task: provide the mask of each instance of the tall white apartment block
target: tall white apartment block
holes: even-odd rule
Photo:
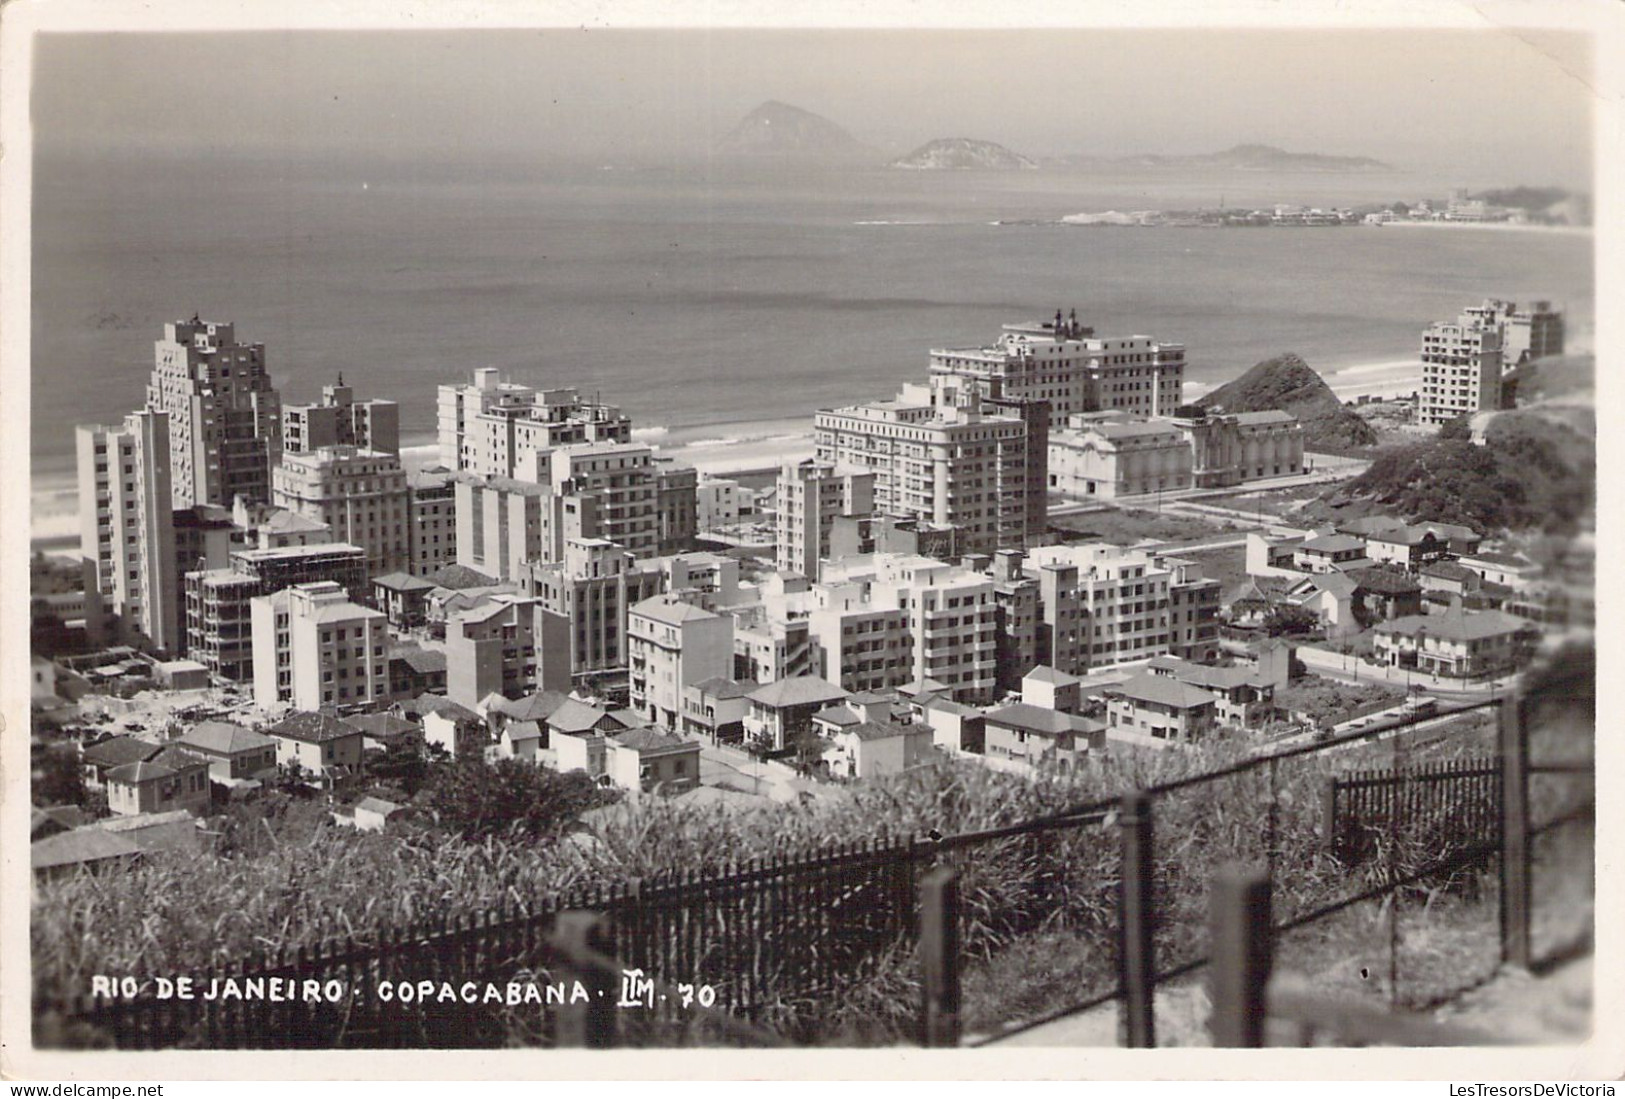
[[[296,585],[251,601],[254,699],[261,707],[290,702],[297,710],[315,711],[325,706],[342,708],[369,705],[389,696],[387,618],[383,613],[351,602],[345,588],[336,582],[326,581]]]
[[[1490,307],[1477,307],[1466,310],[1453,322],[1437,322],[1423,332],[1421,348],[1422,374],[1417,420],[1421,423],[1439,425],[1465,414],[1498,409],[1501,403],[1502,363],[1502,333]]]
[[[409,491],[398,455],[346,446],[333,446],[309,452],[286,453],[273,475],[273,503],[309,519],[327,524],[335,540],[364,547],[367,553],[369,571],[375,576],[408,569],[411,564],[408,507]]]
[[[521,580],[522,593],[539,599],[547,610],[567,617],[571,631],[571,672],[575,675],[626,668],[628,608],[661,592],[666,577],[661,569],[641,562],[619,545],[600,538],[566,539],[562,559],[553,563],[531,562]]]
[[[232,323],[205,322],[195,316],[190,320],[165,324],[165,337],[155,342],[155,365],[147,387],[146,406],[170,414],[171,484],[176,508],[206,503],[230,507],[237,495],[255,503],[270,499],[270,470],[281,450],[280,399],[266,370],[264,344],[238,343]]]
[[[551,486],[554,495],[592,498],[598,524],[594,535],[618,544],[639,557],[652,556],[661,551],[659,476],[651,447],[624,442],[599,442],[530,450],[518,464],[517,478]]]
[[[545,608],[538,599],[498,593],[485,603],[452,616],[446,624],[447,698],[483,714],[485,700],[494,693],[512,699],[541,690],[569,692],[571,667],[568,618]]]
[[[1180,641],[1173,619],[1172,593],[1175,571],[1153,556],[1107,544],[1034,547],[1027,555],[1023,571],[1039,580],[1039,662],[1071,675],[1082,675],[1095,667],[1124,663],[1164,654]]]
[[[516,476],[517,463],[526,450],[599,442],[624,442],[630,440],[631,422],[617,407],[583,399],[576,388],[544,390],[502,380],[499,369],[475,369],[473,384],[439,386],[438,393],[438,438],[441,466],[485,476]]]
[[[817,580],[821,561],[830,556],[830,535],[836,517],[871,514],[875,508],[876,472],[814,459],[784,463],[776,483],[776,567],[782,572],[793,572]]]
[[[86,622],[94,641],[111,636],[168,652],[184,650],[178,581],[171,477],[170,416],[162,411],[144,410],[129,413],[121,427],[81,425],[76,430],[81,547],[87,599]]]
[[[999,615],[993,578],[967,568],[916,555],[878,554],[827,562],[820,582],[810,588],[808,603],[809,636],[820,652],[822,677],[853,691],[877,690],[932,679],[944,684],[960,703],[977,704],[993,701],[997,677],[997,635]]]
[[[628,660],[631,708],[661,728],[671,732],[680,728],[684,689],[709,679],[733,676],[733,618],[716,614],[668,594],[641,601],[629,609],[627,619]]]
[[[1147,417],[1171,416],[1181,403],[1185,360],[1185,346],[1142,335],[1102,338],[1077,322],[1075,313],[1065,319],[1058,310],[1052,321],[1004,325],[1000,338],[993,346],[933,349],[929,352],[932,375],[952,375],[971,381],[989,398],[1048,400],[1055,420],[1079,412],[1119,409]]]
[[[352,387],[345,385],[341,373],[336,384],[323,387],[321,402],[305,405],[286,405],[283,410],[283,452],[307,452],[325,447],[345,445],[393,454],[399,454],[399,409],[396,402],[376,399],[356,402]]]
[[[990,553],[1003,548],[1022,548],[1025,542],[1029,492],[1035,489],[1027,475],[1027,425],[1017,416],[987,415],[973,398],[958,406],[937,405],[932,387],[906,384],[897,399],[817,412],[815,416],[815,459],[874,473],[874,510],[887,514],[917,518],[963,531],[959,543],[962,553]]]

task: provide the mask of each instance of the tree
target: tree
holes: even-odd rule
[[[471,839],[508,832],[539,836],[588,809],[612,800],[614,795],[599,788],[585,772],[576,771],[560,774],[517,759],[503,759],[492,765],[475,756],[457,762],[438,771],[423,792],[424,803],[435,813],[442,826]]]
[[[32,777],[31,800],[36,806],[82,805],[86,799],[87,790],[82,769],[75,752],[48,747],[35,758]]]
[[[1312,633],[1319,629],[1320,623],[1318,616],[1305,608],[1283,603],[1275,605],[1263,619],[1263,626],[1270,637],[1302,635]]]
[[[1441,440],[1471,441],[1472,436],[1471,425],[1471,414],[1463,413],[1446,422],[1440,426],[1437,437]]]

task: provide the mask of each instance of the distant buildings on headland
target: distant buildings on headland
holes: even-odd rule
[[[1262,208],[1232,208],[1221,205],[1217,208],[1188,211],[1141,210],[1128,212],[1112,211],[1066,215],[1059,219],[1059,224],[1102,227],[1283,228],[1316,228],[1421,224],[1541,226],[1582,226],[1591,224],[1590,202],[1586,197],[1558,192],[1517,190],[1503,193],[1508,197],[1532,202],[1529,206],[1471,196],[1466,188],[1457,188],[1447,200],[1421,199],[1413,203],[1363,204],[1351,207],[1326,207],[1281,203]],[[1501,197],[1503,192],[1488,192],[1490,196]]]

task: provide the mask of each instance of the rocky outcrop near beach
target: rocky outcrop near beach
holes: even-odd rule
[[[1345,407],[1325,381],[1298,354],[1288,353],[1258,363],[1241,376],[1203,396],[1197,403],[1210,411],[1234,413],[1279,409],[1296,417],[1304,427],[1306,450],[1340,449],[1376,445],[1377,433],[1365,419]]]
[[[944,138],[931,141],[888,164],[889,168],[907,170],[988,170],[1001,171],[1038,169],[1037,162],[994,142],[965,138]]]

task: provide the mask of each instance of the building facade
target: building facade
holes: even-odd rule
[[[76,432],[81,557],[86,599],[86,628],[93,645],[113,639],[171,653],[183,651],[171,476],[170,416],[162,411],[145,410],[129,413],[122,427],[81,425]]]
[[[935,679],[958,703],[979,704],[991,701],[996,687],[998,610],[990,577],[970,569],[924,557],[886,554],[827,563],[822,581],[811,588],[808,614],[809,636],[820,652],[820,675],[852,692],[874,691]]]
[[[1107,499],[1192,488],[1192,452],[1188,441],[1171,421],[1134,421],[1117,418],[1118,413],[1083,413],[1068,418],[1066,428],[1051,435],[1049,445],[1049,489],[1073,499]]]
[[[1460,416],[1500,408],[1503,359],[1502,333],[1490,307],[1466,309],[1454,322],[1437,322],[1424,331],[1421,346],[1422,375],[1418,409],[1418,423],[1440,425]]]
[[[534,564],[526,570],[521,585],[524,594],[538,598],[547,610],[564,616],[571,624],[572,675],[621,670],[627,668],[627,611],[633,605],[660,593],[665,578],[659,569],[643,565],[622,547],[602,539],[567,539],[562,560],[551,564]]]
[[[792,572],[817,580],[820,562],[831,555],[830,534],[837,517],[870,515],[874,510],[875,473],[814,459],[783,464],[776,483],[777,511],[775,521],[776,566],[780,572]]]
[[[369,570],[376,575],[405,570],[410,566],[408,523],[408,488],[398,455],[347,446],[336,446],[284,455],[273,476],[273,503],[304,517],[328,525],[335,539],[366,549]]]
[[[351,386],[344,385],[341,373],[336,384],[323,387],[321,400],[316,404],[283,406],[283,453],[312,452],[326,447],[345,446],[399,455],[399,408],[395,401],[374,399],[356,402]]]
[[[974,383],[989,397],[1047,401],[1056,420],[1081,412],[1117,409],[1148,417],[1170,416],[1180,405],[1185,364],[1185,347],[1144,336],[1097,338],[1093,329],[1077,323],[1075,314],[1064,320],[1059,310],[1051,321],[1005,325],[998,342],[988,347],[932,349],[929,368],[934,375],[951,375]]]
[[[538,599],[497,595],[487,603],[449,618],[446,625],[446,695],[455,703],[478,711],[487,697],[496,693],[510,699],[543,690],[566,692],[570,689],[569,622],[563,615],[547,610]]]
[[[815,456],[818,460],[874,473],[875,510],[960,528],[962,553],[991,553],[1000,548],[1023,548],[1028,514],[1027,429],[1020,417],[987,414],[973,401],[961,406],[940,404],[930,387],[907,385],[897,399],[816,412],[815,420]]]
[[[188,657],[204,665],[213,677],[236,682],[252,682],[254,659],[251,600],[304,582],[335,581],[353,601],[368,597],[366,553],[361,547],[344,544],[319,544],[266,550],[245,550],[233,554],[231,568],[186,574],[186,627],[188,635]]]
[[[697,684],[731,675],[733,664],[733,622],[730,616],[716,614],[667,594],[639,602],[629,609],[627,629],[631,708],[659,728],[669,732],[683,730],[684,690]]]
[[[500,370],[488,368],[475,370],[472,385],[440,385],[438,392],[438,436],[440,465],[452,470],[470,472],[479,476],[515,476],[520,458],[526,451],[585,443],[624,442],[630,440],[631,422],[617,407],[583,399],[577,389],[542,390],[502,380]]]
[[[437,468],[413,471],[406,474],[407,490],[409,572],[416,576],[425,576],[443,567],[457,562],[458,538],[455,483],[449,470]]]
[[[170,414],[171,482],[175,507],[208,504],[230,506],[237,495],[256,503],[270,499],[270,470],[281,451],[280,398],[266,370],[264,344],[239,343],[232,323],[205,322],[194,316],[191,320],[166,323],[164,337],[155,343],[155,365],[147,386],[146,407]]]
[[[364,707],[389,698],[387,617],[382,613],[352,602],[345,588],[332,580],[293,586],[251,601],[254,694],[256,704],[268,707],[287,702],[300,710],[314,711],[326,707]]]

